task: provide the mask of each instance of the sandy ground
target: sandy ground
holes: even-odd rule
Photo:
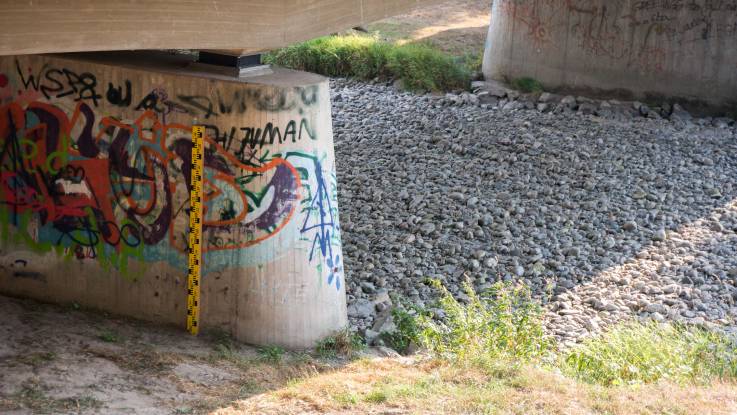
[[[469,55],[481,56],[490,22],[491,1],[467,0],[453,0],[440,3],[431,7],[423,8],[409,14],[394,17],[371,24],[366,28],[371,32],[378,31],[379,36],[385,40],[402,42],[413,41],[426,41],[434,44],[444,51],[458,56]]]
[[[0,329],[0,414],[48,413],[181,414],[206,413],[252,395],[283,386],[289,379],[317,372],[330,366],[300,355],[287,354],[280,363],[267,362],[262,354],[256,349],[232,343],[227,337],[214,333],[193,337],[180,328],[160,326],[90,311],[0,296],[0,314],[4,319]]]
[[[171,413],[177,408],[186,408],[205,397],[196,384],[205,379],[212,385],[232,380],[233,376],[227,369],[206,362],[206,358],[213,352],[213,345],[206,339],[192,338],[181,330],[163,327],[151,331],[151,325],[89,312],[0,296],[0,315],[5,317],[0,330],[0,413],[129,413],[148,414]]]

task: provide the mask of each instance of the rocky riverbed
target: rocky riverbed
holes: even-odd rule
[[[720,325],[737,332],[737,131],[732,119],[693,119],[678,106],[652,109],[642,104],[545,95],[529,97],[491,87],[474,94],[438,96],[409,94],[385,85],[334,79],[331,84],[340,204],[350,321],[358,331],[372,337],[382,330],[383,318],[391,304],[388,294],[393,292],[417,304],[432,307],[434,292],[424,281],[436,277],[462,299],[460,282],[468,278],[481,289],[498,280],[526,282],[545,306],[547,330],[565,342],[574,342],[616,321],[634,316]]]

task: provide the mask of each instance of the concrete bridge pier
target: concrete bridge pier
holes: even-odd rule
[[[328,81],[320,76],[277,68],[250,77],[238,77],[181,55],[118,53],[7,56],[0,59],[0,293],[62,303],[74,303],[132,317],[184,326],[186,319],[186,285],[191,125],[206,124],[201,329],[222,328],[243,342],[304,348],[347,324],[345,286],[341,248]]]
[[[630,0],[493,0],[491,21],[483,62],[483,73],[487,79],[511,79],[529,77],[537,79],[549,90],[564,92],[622,97],[626,99],[657,100],[674,98],[683,103],[732,110],[737,102],[737,2],[701,0],[650,1]]]

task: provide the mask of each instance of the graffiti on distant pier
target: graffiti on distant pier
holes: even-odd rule
[[[659,72],[665,70],[666,58],[665,42],[674,43],[680,48],[688,49],[690,45],[716,38],[730,38],[737,41],[737,0],[613,0],[609,1],[567,0],[498,0],[498,8],[539,47],[553,41],[576,42],[579,48],[589,55],[617,60],[626,60],[627,64],[649,72]],[[552,39],[555,33],[566,33],[566,39]]]

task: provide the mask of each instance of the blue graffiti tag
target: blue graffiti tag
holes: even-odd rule
[[[318,248],[328,268],[328,285],[335,281],[337,290],[341,288],[340,276],[342,269],[342,264],[339,252],[334,254],[331,242],[332,238],[337,236],[338,229],[338,222],[334,216],[334,210],[328,188],[320,161],[315,158],[313,160],[315,164],[314,170],[317,187],[307,210],[301,231],[302,234],[312,231],[316,231],[312,241],[309,258],[312,261]]]

